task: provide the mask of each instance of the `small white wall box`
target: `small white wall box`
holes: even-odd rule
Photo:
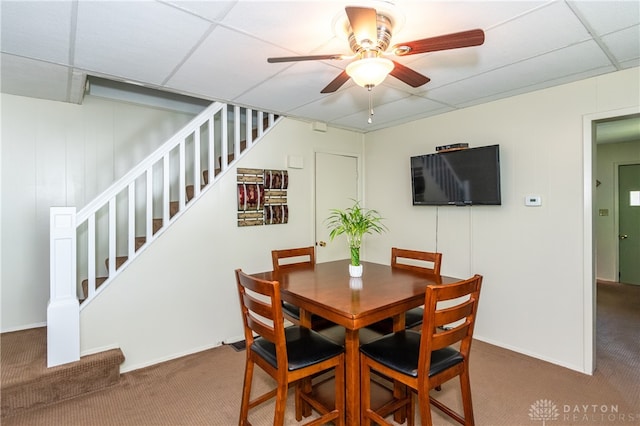
[[[288,156],[288,167],[294,169],[302,169],[304,161],[302,156]]]
[[[541,197],[538,195],[527,195],[525,198],[525,205],[528,206],[541,206]]]
[[[312,128],[314,131],[323,132],[327,132],[327,124],[323,122],[314,121],[313,123],[312,121]]]

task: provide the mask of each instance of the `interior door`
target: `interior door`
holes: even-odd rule
[[[315,190],[316,204],[315,208],[316,261],[320,263],[335,260],[351,258],[345,235],[337,237],[331,242],[325,220],[330,215],[330,210],[335,208],[344,209],[353,205],[353,200],[358,200],[358,158],[354,156],[317,152],[315,160]]]
[[[619,209],[619,282],[624,283],[640,285],[640,169],[640,164],[633,164],[631,165],[620,165],[618,171]]]

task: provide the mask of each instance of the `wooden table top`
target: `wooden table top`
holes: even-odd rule
[[[352,330],[356,330],[387,317],[395,315],[423,304],[426,286],[430,284],[444,284],[458,282],[459,278],[421,274],[370,262],[362,262],[363,274],[361,278],[351,278],[348,271],[349,259],[316,264],[314,268],[288,269],[277,276],[270,272],[260,273],[253,276],[269,280],[276,280],[280,282],[282,299]]]

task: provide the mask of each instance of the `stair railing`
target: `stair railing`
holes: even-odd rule
[[[188,207],[228,171],[280,118],[273,114],[215,102],[130,171],[115,182],[99,196],[75,214],[75,207],[51,207],[51,234],[50,253],[51,275],[51,291],[48,312],[49,338],[59,342],[49,342],[50,348],[79,345],[77,316],[118,274],[185,212]],[[55,365],[78,360],[79,348],[70,354],[48,355]],[[98,259],[105,259],[106,272],[101,276]]]

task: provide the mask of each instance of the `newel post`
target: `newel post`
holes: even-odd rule
[[[47,309],[47,366],[51,367],[80,360],[79,302],[77,297],[76,282],[76,207],[50,207],[50,298]]]

